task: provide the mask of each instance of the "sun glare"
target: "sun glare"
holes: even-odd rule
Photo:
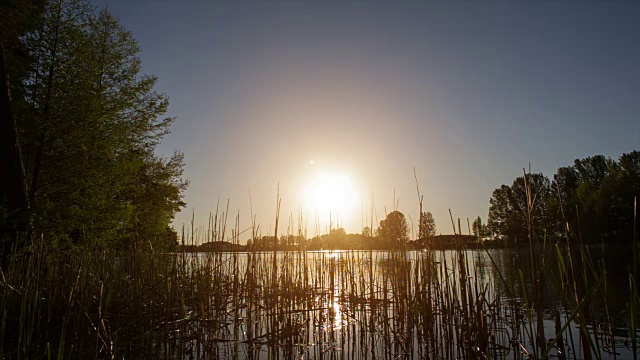
[[[306,199],[309,209],[313,211],[318,212],[321,217],[326,217],[329,213],[340,216],[345,216],[352,211],[357,198],[357,193],[351,181],[348,176],[342,174],[330,173],[319,173],[311,182],[306,190]]]

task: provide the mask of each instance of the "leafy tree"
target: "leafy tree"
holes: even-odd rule
[[[611,185],[608,178],[616,166],[612,160],[600,155],[579,160],[575,160],[573,168],[576,172],[578,179],[578,185],[575,191],[575,201],[578,205],[577,209],[578,213],[573,213],[571,220],[574,229],[579,229],[584,236],[584,240],[588,242],[596,241],[604,235],[609,232],[610,219],[607,213],[609,200],[607,193]]]
[[[483,224],[482,220],[480,216],[479,216],[473,221],[472,225],[472,229],[473,233],[476,237],[480,239],[490,235],[487,226]]]
[[[137,55],[139,48],[131,33],[120,25],[118,19],[106,10],[97,12],[84,0],[59,0],[46,3],[36,24],[20,39],[29,66],[7,65],[13,73],[12,91],[15,96],[10,100],[15,113],[18,139],[22,149],[26,174],[28,195],[34,226],[56,245],[82,244],[88,240],[109,246],[130,247],[139,242],[164,244],[176,234],[168,227],[175,213],[183,206],[182,197],[187,183],[181,179],[185,161],[179,152],[168,158],[157,157],[153,151],[173,122],[173,118],[163,118],[168,106],[167,96],[154,91],[156,77],[140,75],[141,63]]]
[[[305,244],[305,240],[303,236],[299,235],[296,235],[291,234],[287,235],[283,235],[280,237],[279,248],[284,248],[285,249],[289,247],[296,246],[304,246]]]
[[[372,232],[370,227],[369,226],[365,226],[362,230],[361,234],[365,237],[372,237]]]
[[[525,177],[517,177],[511,186],[503,185],[494,191],[490,201],[488,227],[491,232],[513,241],[523,241],[529,238],[529,223],[534,237],[538,239],[542,236],[555,236],[554,218],[550,213],[548,206],[551,198],[551,189],[549,179],[542,174],[529,174]],[[532,190],[529,197],[527,189]]]
[[[408,240],[408,235],[409,231],[407,222],[404,215],[398,211],[393,211],[387,215],[385,219],[381,221],[378,230],[378,234],[384,244],[389,247],[398,247],[407,242]]]
[[[555,203],[556,211],[561,214],[559,224],[563,235],[567,234],[572,239],[578,239],[584,242],[597,242],[611,238],[612,239],[619,237],[622,224],[628,222],[629,218],[622,220],[625,216],[624,211],[620,211],[625,197],[630,197],[626,210],[630,215],[632,211],[633,194],[622,195],[628,187],[622,184],[625,172],[622,165],[612,160],[601,155],[575,160],[573,166],[559,168],[554,177],[554,191],[556,195]]]
[[[320,236],[316,236],[312,238],[307,242],[307,249],[312,250],[321,250],[323,247],[323,242],[321,237]]]
[[[170,241],[176,236],[175,231],[168,226],[176,214],[185,204],[182,200],[184,191],[189,183],[182,180],[184,165],[183,154],[176,152],[169,159],[156,157],[152,153],[138,159],[141,163],[137,168],[137,172],[131,179],[135,182],[126,187],[132,191],[123,198],[127,198],[132,209],[129,225],[120,236],[121,246],[125,248],[138,241],[153,241],[156,245],[166,248],[172,246],[174,242]]]
[[[568,237],[569,241],[579,240],[585,243],[605,241],[631,241],[633,237],[633,200],[640,195],[640,151],[622,154],[617,162],[609,158],[599,155],[575,160],[573,165],[559,168],[554,176],[553,183],[549,186],[548,180],[540,174],[529,175],[527,181],[531,189],[532,216],[531,220],[533,235],[538,238],[544,235],[551,239]],[[510,186],[504,185],[494,191],[490,203],[488,227],[494,233],[512,240],[526,238],[528,233],[527,209],[529,204],[524,178],[520,177]]]
[[[0,243],[2,247],[0,251],[6,256],[16,240],[16,232],[26,232],[29,228],[30,205],[28,201],[27,180],[24,167],[23,154],[18,137],[19,133],[16,120],[15,111],[20,105],[14,100],[22,98],[21,88],[16,86],[24,80],[28,71],[29,55],[21,40],[24,35],[36,27],[44,7],[44,0],[5,0],[0,7],[0,65],[0,168],[4,175],[0,177]]]
[[[501,185],[500,187],[494,190],[490,199],[490,206],[488,220],[488,228],[493,233],[506,238],[514,237],[518,231],[515,230],[520,226],[515,222],[519,214],[514,213],[517,211],[521,211],[521,209],[514,209],[517,204],[513,197],[511,188],[507,185]]]
[[[324,249],[329,249],[333,250],[343,248],[345,242],[346,236],[346,231],[342,227],[337,229],[331,229],[329,234],[322,235],[322,237],[324,244]]]
[[[370,236],[366,236],[362,234],[346,234],[345,240],[342,249],[370,249],[372,245],[371,242],[372,238]]]
[[[420,219],[419,234],[419,239],[423,240],[436,235],[436,225],[435,220],[431,212],[423,212],[423,213]]]
[[[619,237],[631,241],[633,238],[633,223],[638,220],[634,218],[634,208],[633,210],[634,200],[640,204],[640,151],[635,151],[623,154],[619,159],[619,170],[616,175],[614,184],[610,187],[614,189],[611,198],[610,214],[615,219],[616,229],[619,233]],[[639,234],[635,234],[637,238],[640,238]]]

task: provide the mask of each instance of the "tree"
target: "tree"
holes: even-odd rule
[[[396,210],[388,214],[385,219],[381,221],[378,230],[378,234],[385,245],[389,247],[398,247],[407,242],[408,240],[408,235],[409,231],[407,222],[404,215],[400,212]]]
[[[609,213],[615,218],[616,228],[619,234],[618,238],[630,241],[634,239],[633,228],[634,221],[638,221],[634,216],[634,201],[640,204],[640,151],[632,151],[634,152],[622,154],[619,160],[619,172],[616,174],[615,183],[612,187],[614,189]],[[640,234],[636,233],[635,237],[640,239]],[[640,231],[637,227],[636,231]]]
[[[32,31],[37,25],[44,6],[44,0],[24,0],[22,1],[5,1],[0,8],[0,16],[3,20],[0,25],[0,170],[4,173],[0,180],[0,243],[2,247],[0,251],[6,257],[16,241],[16,232],[25,232],[30,229],[30,206],[28,201],[27,182],[15,113],[15,99],[21,99],[20,87],[15,86],[25,79],[28,69],[29,58],[26,50],[21,40],[26,33]]]
[[[630,217],[632,213],[633,192],[623,195],[630,187],[623,185],[629,177],[623,174],[629,174],[624,168],[628,154],[623,154],[619,163],[600,155],[575,160],[573,166],[559,168],[554,176],[553,188],[556,196],[554,205],[560,216],[559,226],[563,235],[567,235],[571,239],[578,239],[584,242],[598,242],[603,240],[619,238],[625,232],[625,224],[632,224]],[[626,208],[622,203],[627,202]]]
[[[131,33],[120,25],[118,19],[106,10],[96,12],[86,0],[58,0],[46,3],[36,25],[21,38],[29,65],[20,67],[15,62],[6,67],[13,72],[11,104],[15,114],[18,139],[21,146],[26,173],[28,195],[34,227],[54,244],[67,246],[91,241],[99,244],[131,247],[139,240],[145,243],[171,238],[169,223],[184,204],[181,198],[188,183],[181,179],[184,163],[183,154],[177,153],[168,158],[157,157],[154,150],[175,119],[163,117],[169,104],[166,95],[153,91],[157,78],[140,74],[141,62],[137,55],[139,48]]]
[[[574,160],[573,165],[559,168],[554,176],[552,185],[542,174],[533,174],[517,178],[511,186],[503,185],[494,191],[490,200],[488,227],[492,233],[511,240],[528,238],[530,224],[534,238],[540,239],[544,236],[551,240],[565,238],[569,241],[580,241],[584,243],[607,241],[632,241],[634,228],[634,199],[640,198],[640,150],[620,155],[618,162],[601,155]],[[532,191],[529,197],[528,188]]]
[[[479,239],[481,239],[489,235],[488,229],[487,226],[482,223],[482,220],[480,216],[479,216],[473,221],[472,226],[472,230],[474,235]]]
[[[419,232],[419,239],[423,240],[436,235],[436,225],[435,220],[431,212],[423,212],[423,213],[420,219]]]
[[[365,226],[362,230],[361,234],[365,237],[372,237],[372,232],[370,227],[369,226]]]
[[[182,153],[174,152],[173,156],[167,159],[154,156],[150,154],[137,160],[142,162],[137,167],[137,173],[132,178],[134,184],[128,184],[127,188],[131,189],[131,193],[126,194],[125,198],[128,198],[132,209],[129,225],[119,237],[120,241],[120,246],[126,248],[140,240],[147,241],[152,241],[158,246],[165,248],[172,246],[173,242],[166,240],[172,238],[175,231],[168,226],[176,214],[185,204],[182,200],[184,191],[188,185],[187,181],[181,180],[184,169],[184,157]]]
[[[550,213],[548,206],[551,198],[551,189],[549,179],[542,174],[526,174],[528,175],[516,178],[511,186],[503,185],[494,191],[490,200],[490,205],[488,221],[488,227],[491,232],[513,241],[526,241],[529,237],[529,224],[534,238],[539,240],[543,236],[555,236],[554,218]],[[527,193],[530,188],[530,197]]]
[[[345,242],[346,236],[346,231],[342,228],[335,229],[331,229],[329,234],[322,235],[323,242],[324,244],[323,248],[332,250],[339,249],[343,248]]]

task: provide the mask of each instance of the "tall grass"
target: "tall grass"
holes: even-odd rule
[[[629,328],[627,339],[614,336],[613,320],[596,314],[608,314],[604,265],[593,260],[587,247],[547,243],[543,234],[534,234],[530,227],[529,248],[525,251],[467,250],[461,241],[455,250],[318,252],[297,251],[187,254],[160,254],[144,248],[125,254],[87,248],[71,253],[59,253],[40,238],[23,251],[12,253],[0,279],[2,322],[0,332],[0,356],[10,358],[180,358],[286,359],[295,358],[339,359],[402,358],[455,359],[636,358],[637,291],[635,285],[636,264],[630,277]],[[182,234],[182,244],[229,239],[227,233],[228,210],[212,215],[206,231],[193,226]],[[237,215],[230,239],[237,244],[241,232]],[[460,222],[451,217],[454,232],[460,236]],[[531,221],[534,198],[530,195],[528,216]],[[259,234],[253,221],[252,238]],[[287,232],[294,232],[291,220]],[[299,225],[298,234],[307,232]],[[275,213],[279,215],[279,196]]]

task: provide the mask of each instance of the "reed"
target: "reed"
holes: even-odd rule
[[[629,330],[626,342],[614,333],[615,326],[608,313],[604,264],[594,261],[589,250],[576,239],[574,247],[550,243],[530,230],[529,247],[524,251],[468,250],[462,242],[453,250],[343,251],[236,252],[163,254],[140,248],[125,254],[97,248],[87,248],[63,253],[49,247],[45,239],[37,239],[23,251],[14,251],[0,277],[2,322],[0,329],[0,356],[10,358],[67,358],[71,357],[287,359],[291,358],[364,359],[428,358],[455,359],[637,358],[636,330],[638,293],[635,284],[636,263],[630,273]],[[228,226],[228,204],[224,212],[212,214],[207,229],[199,229],[193,224],[182,233],[182,244],[229,240],[237,244],[241,233],[239,216]],[[300,220],[296,230],[290,218],[286,232],[301,235],[308,232]],[[529,195],[529,220],[533,219],[534,197]],[[251,238],[259,237],[259,227],[252,221]],[[460,235],[460,226],[450,216],[455,234]],[[280,221],[278,195],[275,224],[287,224]],[[607,309],[605,319],[594,316],[601,308]]]

